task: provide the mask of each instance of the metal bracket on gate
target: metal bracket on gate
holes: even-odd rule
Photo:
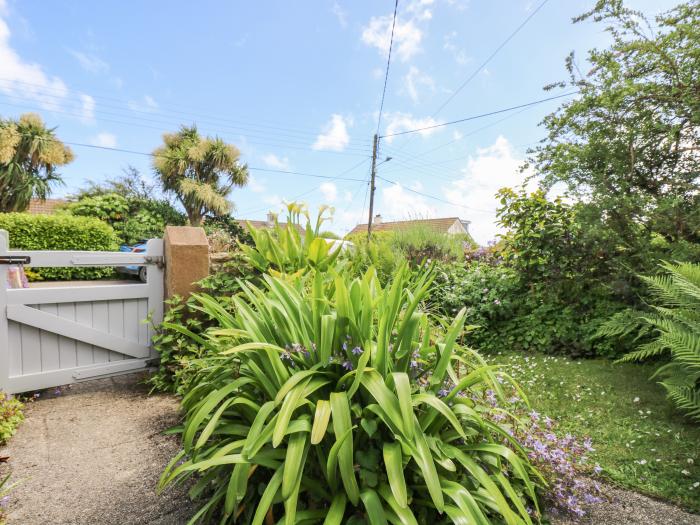
[[[145,258],[144,256],[144,261],[148,264],[152,264],[156,265],[159,269],[163,269],[165,265],[163,256],[146,256]]]
[[[28,256],[0,256],[0,264],[23,264],[25,265],[30,264],[31,258]]]

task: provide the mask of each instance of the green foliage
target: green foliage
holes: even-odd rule
[[[14,434],[17,428],[24,419],[23,409],[24,405],[17,399],[0,391],[0,444],[5,444]]]
[[[95,218],[70,216],[61,214],[53,215],[32,215],[21,213],[0,214],[0,228],[9,231],[10,248],[29,250],[73,250],[110,251],[118,249],[118,239],[113,229],[107,224]],[[113,275],[113,268],[68,267],[70,268],[36,268],[33,273],[43,279],[56,280],[87,279],[99,279]]]
[[[252,266],[261,273],[270,273],[274,275],[288,275],[295,277],[303,274],[313,269],[324,271],[334,265],[340,253],[338,249],[332,251],[332,243],[324,239],[320,233],[321,225],[329,219],[327,212],[331,209],[323,206],[319,211],[315,225],[312,226],[308,212],[305,206],[298,203],[289,203],[288,208],[288,219],[286,224],[282,227],[275,216],[274,226],[270,229],[257,229],[248,223],[248,231],[253,241],[253,245],[247,245],[240,243],[240,248]],[[306,227],[303,239],[298,230],[302,216],[306,218]]]
[[[652,377],[661,377],[660,383],[665,389],[670,400],[689,417],[700,422],[700,265],[687,263],[675,264],[665,263],[661,266],[667,274],[658,276],[642,277],[649,287],[655,303],[651,312],[644,314],[641,318],[644,324],[642,336],[646,335],[650,328],[653,335],[651,340],[641,345],[637,350],[626,355],[620,361],[642,361],[657,357],[670,357],[669,361],[659,367]]]
[[[486,420],[484,412],[490,410],[478,396],[488,390],[502,398],[510,379],[482,362],[478,355],[456,344],[465,324],[464,310],[444,330],[434,327],[421,305],[431,285],[431,271],[415,277],[403,264],[391,284],[383,288],[372,269],[362,276],[312,270],[295,279],[265,275],[260,286],[242,282],[243,292],[231,298],[233,312],[209,295],[198,295],[199,307],[220,323],[203,340],[191,334],[212,352],[202,360],[202,369],[183,399],[182,451],[170,462],[160,481],[160,488],[200,475],[189,494],[206,498],[193,520],[260,524],[281,518],[283,523],[360,523],[361,515],[371,523],[444,523],[443,511],[454,522],[532,524],[526,505],[537,507],[536,482],[539,478],[524,451],[501,425]]]
[[[438,233],[431,228],[421,224],[417,224],[404,229],[400,229],[394,232],[390,238],[393,249],[402,255],[410,262],[415,265],[427,260],[436,261],[448,261],[459,260],[463,258],[465,248],[473,246],[473,241],[468,235],[452,235],[444,233]]]
[[[182,394],[187,391],[198,368],[198,360],[207,354],[207,349],[181,330],[185,329],[187,333],[204,334],[208,329],[217,325],[217,319],[199,307],[199,302],[193,297],[184,300],[178,296],[167,300],[163,323],[157,326],[152,342],[154,348],[159,354],[158,369],[150,376],[148,381],[153,390]],[[260,276],[249,264],[241,252],[233,252],[231,260],[224,264],[222,269],[197,283],[200,290],[215,295],[227,312],[233,309],[229,298],[241,291],[241,282],[257,282]]]
[[[247,166],[238,162],[240,154],[238,149],[219,138],[201,137],[195,126],[189,127],[183,126],[178,133],[167,133],[163,135],[164,145],[153,151],[153,164],[155,172],[159,177],[164,191],[175,195],[185,208],[190,225],[199,226],[207,214],[222,215],[231,211],[231,204],[227,199],[234,187],[246,185],[248,178]]]
[[[22,114],[18,120],[0,119],[0,212],[20,212],[27,209],[32,198],[46,199],[50,195],[52,187],[63,182],[55,168],[73,161],[73,152],[57,139],[53,129],[47,128],[39,116],[32,113]]]
[[[343,258],[348,259],[357,273],[365,273],[370,267],[374,268],[381,283],[384,284],[390,280],[399,265],[404,261],[403,257],[395,252],[391,246],[390,239],[392,234],[389,232],[378,232],[373,234],[371,242],[368,240],[366,235],[356,235],[350,236],[347,240],[353,243],[354,247],[343,254]]]
[[[99,219],[113,227],[122,244],[133,244],[141,240],[162,237],[166,225],[181,225],[185,223],[184,216],[176,210],[166,201],[136,198],[132,197],[128,198],[115,193],[108,193],[92,196],[86,196],[66,207],[67,211],[75,216],[94,217]]]
[[[697,72],[700,67],[700,4],[693,2],[682,3],[667,13],[660,14],[651,23],[641,13],[625,8],[620,0],[599,0],[591,11],[579,17],[576,21],[591,19],[607,24],[613,43],[608,49],[593,49],[586,56],[590,65],[579,68],[572,54],[567,61],[571,85],[579,91],[577,97],[543,120],[548,136],[543,145],[534,150],[531,160],[547,187],[562,181],[573,194],[583,197],[589,207],[591,224],[608,232],[616,242],[632,251],[643,251],[655,232],[671,241],[700,242],[700,190],[697,174],[700,170],[700,158],[696,153],[700,145],[700,114],[697,110],[700,81]],[[589,71],[585,77],[580,77],[579,69]]]

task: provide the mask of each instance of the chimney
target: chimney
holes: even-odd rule
[[[272,212],[268,212],[267,214],[266,221],[269,225],[273,225],[275,221],[276,216],[277,215]]]
[[[373,223],[376,224],[381,224],[382,222],[382,217],[380,214],[376,214],[373,220]]]

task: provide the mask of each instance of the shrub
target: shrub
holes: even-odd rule
[[[72,215],[97,218],[113,227],[119,238],[121,243],[130,245],[144,239],[159,238],[163,237],[165,225],[182,225],[186,222],[183,214],[177,211],[166,201],[127,197],[114,193],[108,193],[91,196],[86,196],[75,202],[69,204],[66,208]]]
[[[393,249],[404,256],[408,261],[415,265],[420,264],[423,260],[442,261],[451,261],[463,259],[465,249],[471,247],[473,243],[470,237],[462,235],[455,235],[440,233],[425,225],[417,224],[404,229],[395,231],[390,239]]]
[[[5,444],[14,434],[17,428],[24,419],[23,410],[24,406],[19,400],[0,391],[0,444]]]
[[[281,523],[419,523],[444,522],[443,512],[454,521],[532,523],[527,505],[537,517],[536,474],[524,450],[503,425],[488,420],[484,414],[492,408],[480,402],[478,394],[488,389],[500,399],[509,380],[456,343],[464,325],[465,311],[459,313],[446,331],[436,329],[420,306],[430,286],[431,271],[414,278],[404,264],[389,287],[382,288],[372,270],[358,278],[312,270],[296,280],[265,275],[261,287],[245,283],[242,295],[232,297],[233,313],[211,296],[198,295],[199,307],[218,320],[219,328],[205,339],[193,337],[212,352],[183,399],[182,451],[170,462],[159,483],[160,489],[198,473],[202,475],[189,492],[207,499],[193,520],[261,524],[283,516]]]
[[[188,389],[191,381],[197,370],[198,361],[207,354],[207,348],[187,335],[179,328],[173,330],[172,326],[183,327],[190,333],[203,335],[208,329],[217,325],[217,319],[201,308],[196,298],[192,297],[185,300],[180,297],[174,297],[166,301],[167,306],[162,324],[158,325],[152,341],[153,346],[159,353],[158,369],[150,376],[148,381],[153,390],[182,394]],[[241,282],[256,282],[259,278],[259,273],[252,268],[239,250],[232,254],[232,259],[223,265],[222,269],[197,283],[200,290],[211,294],[215,294],[224,308],[231,311],[230,297],[241,291]]]
[[[700,265],[688,263],[665,263],[661,265],[666,274],[642,278],[648,286],[655,303],[650,312],[622,315],[615,318],[601,329],[601,334],[609,336],[627,336],[631,328],[638,331],[640,339],[651,338],[619,361],[641,361],[657,358],[668,359],[651,377],[659,377],[669,399],[690,418],[700,422]]]
[[[0,214],[0,228],[9,231],[10,248],[28,250],[70,250],[109,251],[118,249],[118,240],[112,227],[97,219],[85,217],[75,217],[68,215],[33,215],[21,213]],[[36,278],[54,280],[89,279],[98,279],[111,276],[114,272],[112,268],[37,268],[29,275],[36,275]]]

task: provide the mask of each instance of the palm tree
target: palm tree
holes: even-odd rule
[[[57,167],[68,163],[74,159],[72,151],[54,136],[55,128],[47,128],[39,115],[28,113],[22,115],[19,120],[7,119],[0,119],[0,212],[8,212],[23,211],[27,209],[32,198],[46,199],[51,193],[53,186],[64,183],[61,177],[56,171]]]
[[[191,225],[199,226],[207,214],[223,215],[231,211],[232,205],[226,198],[235,186],[244,186],[248,180],[247,166],[238,162],[240,153],[236,147],[226,143],[222,139],[199,136],[196,126],[187,127],[183,126],[179,132],[172,134],[168,133],[163,136],[164,145],[153,151],[153,166],[163,186],[164,191],[173,193],[183,205]]]

